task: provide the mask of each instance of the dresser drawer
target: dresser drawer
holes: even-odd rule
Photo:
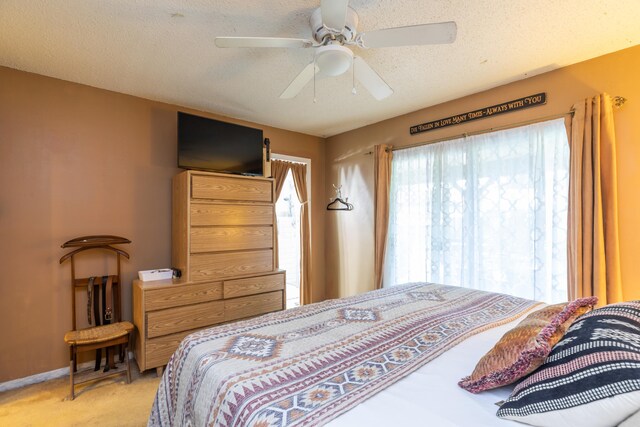
[[[145,309],[149,311],[198,303],[209,301],[222,299],[223,295],[223,287],[221,282],[213,282],[211,283],[204,283],[167,288],[146,290],[145,299]]]
[[[166,309],[147,313],[147,326],[146,337],[151,338],[187,330],[199,328],[215,324],[224,321],[224,301],[212,301],[204,303]]]
[[[224,300],[225,308],[225,321],[229,321],[263,314],[283,309],[283,295],[282,291],[276,291],[267,293],[231,299],[229,300]]]
[[[214,176],[192,175],[191,192],[191,197],[195,199],[229,200],[267,202],[273,202],[273,182],[269,180],[264,180],[240,178]]]
[[[166,365],[169,359],[178,347],[182,340],[188,335],[197,330],[191,330],[146,340],[145,363],[145,369]]]
[[[240,279],[224,280],[224,287],[223,296],[225,299],[274,291],[284,289],[285,283],[285,278],[284,274],[276,274],[270,275]]]
[[[274,218],[273,205],[242,205],[201,203],[193,202],[190,206],[191,226],[214,226],[218,225],[222,226],[239,225],[273,225]]]
[[[193,227],[190,232],[191,242],[191,253],[246,250],[271,248],[273,245],[273,228],[269,226],[240,226],[236,227]]]
[[[233,276],[239,276],[270,272],[274,270],[273,249],[244,252],[220,253],[211,253],[191,254],[190,280],[195,281],[203,281]]]

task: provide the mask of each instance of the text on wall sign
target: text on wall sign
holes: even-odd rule
[[[520,98],[510,101],[460,114],[428,122],[410,127],[410,135],[442,128],[488,117],[528,108],[539,105],[544,105],[546,102],[546,93],[540,93],[529,96]]]

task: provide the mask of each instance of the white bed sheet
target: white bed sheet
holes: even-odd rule
[[[522,426],[522,424],[495,417],[498,407],[495,403],[508,397],[513,387],[508,386],[475,394],[470,393],[458,386],[457,382],[463,377],[470,374],[478,361],[507,331],[515,326],[530,312],[509,323],[485,331],[469,338],[408,376],[385,389],[349,411],[328,423],[328,427],[387,426],[403,427],[410,426],[427,426],[442,427],[465,426],[473,427],[496,426]],[[538,305],[533,311],[544,307]]]

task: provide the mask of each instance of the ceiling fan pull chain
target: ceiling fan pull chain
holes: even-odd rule
[[[357,94],[355,82],[355,65],[356,67],[355,60],[355,56],[352,65],[352,89],[351,93],[354,95],[356,95]]]
[[[314,60],[313,79],[313,102],[316,103],[316,59],[314,55]]]

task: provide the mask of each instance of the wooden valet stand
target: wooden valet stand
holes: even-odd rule
[[[64,243],[61,248],[76,248],[62,257],[60,263],[71,258],[72,310],[72,321],[73,329],[65,334],[64,339],[70,349],[70,397],[72,401],[75,397],[75,385],[103,377],[126,374],[127,385],[131,381],[130,366],[128,354],[129,337],[134,328],[130,322],[121,320],[121,255],[129,259],[129,254],[123,250],[112,246],[114,244],[129,244],[130,240],[117,236],[98,235],[75,238]],[[117,274],[98,277],[77,278],[75,271],[75,257],[80,253],[88,250],[100,250],[113,252],[117,257]],[[87,294],[87,318],[91,326],[92,314],[96,325],[77,330],[76,295],[77,290],[84,290]],[[95,369],[77,373],[77,353],[96,350],[96,365]],[[118,351],[120,363],[125,362],[124,366],[117,367],[113,357]],[[105,370],[100,370],[103,347],[105,351]],[[102,289],[102,297],[99,296]],[[102,302],[102,310],[99,309]]]

